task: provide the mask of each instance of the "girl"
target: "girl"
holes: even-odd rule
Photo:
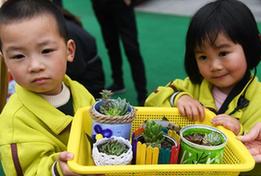
[[[177,80],[170,82],[166,87],[160,87],[146,99],[145,106],[176,106],[181,114],[193,120],[203,120],[204,116],[204,107],[216,112],[217,116],[213,118],[212,123],[215,125],[222,125],[226,128],[232,130],[236,135],[249,131],[254,124],[261,121],[261,85],[256,76],[256,68],[260,60],[261,52],[261,43],[259,37],[259,32],[253,15],[247,6],[241,2],[236,0],[218,0],[207,4],[197,11],[191,20],[186,38],[185,65],[185,69],[188,76],[185,80]],[[255,71],[251,75],[251,69]]]

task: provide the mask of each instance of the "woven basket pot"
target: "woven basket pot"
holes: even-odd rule
[[[92,155],[94,162],[97,166],[102,165],[125,165],[129,164],[132,160],[133,156],[132,147],[129,141],[121,137],[112,136],[111,138],[103,138],[99,140],[93,145],[92,154]],[[97,147],[98,146],[110,140],[116,140],[127,145],[129,149],[128,150],[126,153],[123,153],[119,156],[114,155],[110,155],[103,153],[99,152],[99,151]]]
[[[92,132],[93,137],[95,137],[97,133],[98,134],[102,134],[103,136],[108,138],[112,136],[119,136],[128,139],[130,138],[131,124],[131,123],[134,119],[135,115],[135,109],[132,105],[128,107],[128,111],[125,115],[121,116],[113,116],[105,115],[99,112],[98,110],[101,104],[102,104],[102,100],[100,100],[95,103],[90,110],[90,113],[93,120]]]

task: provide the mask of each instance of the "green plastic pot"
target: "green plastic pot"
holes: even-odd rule
[[[224,148],[227,142],[227,138],[224,133],[216,128],[210,126],[204,125],[190,125],[182,128],[180,132],[181,141],[181,145],[180,162],[182,164],[218,164],[223,162]],[[222,143],[218,145],[214,146],[209,146],[197,144],[190,141],[184,137],[193,133],[208,134],[212,132],[215,132],[219,134],[222,140]]]

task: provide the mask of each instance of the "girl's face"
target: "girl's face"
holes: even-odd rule
[[[208,43],[210,42],[205,42],[201,48],[196,48],[195,52],[195,56],[196,60],[200,73],[205,79],[225,93],[229,93],[232,88],[242,79],[247,69],[247,64],[244,52],[242,47],[238,44],[233,43],[231,40],[222,33],[218,35],[218,36],[213,46]]]
[[[74,42],[70,40],[66,43],[59,33],[56,21],[51,15],[41,15],[29,19],[23,20],[5,25],[2,25],[0,29],[0,35],[2,43],[2,53],[9,71],[17,83],[23,87],[33,92],[49,95],[53,95],[58,94],[61,90],[61,83],[64,77],[66,70],[66,65],[67,61],[73,61],[75,46]]]

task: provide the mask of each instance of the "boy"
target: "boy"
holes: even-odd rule
[[[73,115],[78,108],[92,105],[95,101],[92,95],[81,85],[65,75],[67,61],[72,62],[74,58],[75,44],[73,40],[68,39],[63,16],[52,3],[46,0],[9,0],[0,8],[0,44],[1,52],[9,71],[17,83],[16,89],[16,93],[12,95],[2,112],[0,118],[0,148],[1,164],[6,175],[76,175],[69,170],[66,161],[72,158],[72,154],[65,152],[67,144]]]

